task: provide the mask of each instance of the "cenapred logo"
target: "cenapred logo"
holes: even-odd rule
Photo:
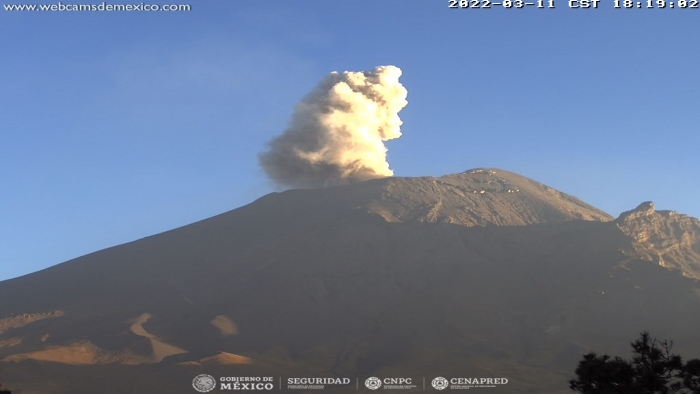
[[[202,393],[210,392],[215,388],[217,383],[215,378],[210,375],[206,374],[200,374],[193,379],[192,385],[195,390]]]
[[[379,378],[375,377],[369,377],[365,382],[365,386],[371,390],[375,390],[380,388],[382,384],[381,380]]]
[[[463,389],[463,390],[475,388],[495,388],[499,386],[508,384],[508,378],[451,378],[437,377],[432,380],[431,384],[436,390],[453,389]]]
[[[442,390],[448,387],[449,386],[449,382],[446,378],[442,377],[437,377],[433,379],[431,383],[434,388],[438,390]]]

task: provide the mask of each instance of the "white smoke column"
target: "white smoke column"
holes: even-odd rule
[[[326,76],[319,85],[296,105],[289,127],[284,132],[269,143],[269,151],[261,153],[259,157],[260,165],[274,182],[281,186],[302,188],[328,186],[390,176],[394,174],[386,160],[386,148],[382,142],[400,137],[401,121],[397,113],[407,105],[407,91],[399,82],[402,71],[396,66],[382,66],[370,71],[333,73]]]

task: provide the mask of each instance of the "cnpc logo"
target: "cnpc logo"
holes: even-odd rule
[[[371,390],[375,390],[380,388],[382,384],[381,380],[379,378],[375,377],[369,377],[365,382],[365,386]]]
[[[379,389],[383,385],[389,386],[406,385],[412,385],[412,378],[387,378],[381,379],[377,377],[369,377],[365,382],[365,386],[371,390],[375,390]],[[394,387],[388,387],[391,388],[396,388]]]

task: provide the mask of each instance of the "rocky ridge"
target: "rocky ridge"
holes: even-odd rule
[[[681,272],[684,276],[700,280],[700,220],[692,217],[667,210],[657,211],[653,202],[644,202],[634,209],[621,214],[615,222],[618,228],[632,239],[632,248],[624,252],[629,256],[649,261],[653,261],[666,268]]]

